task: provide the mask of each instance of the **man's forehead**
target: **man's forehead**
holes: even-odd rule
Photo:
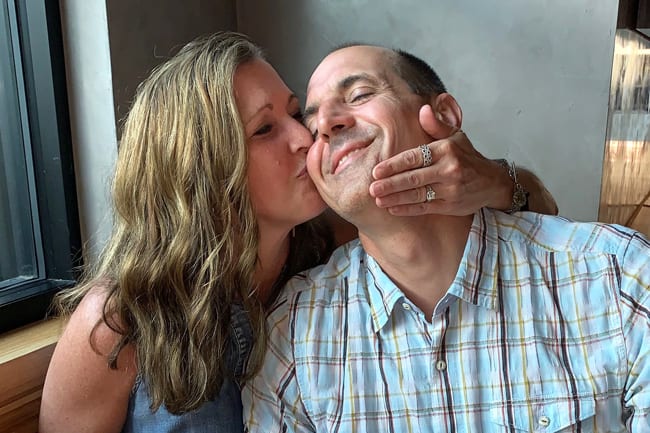
[[[343,48],[333,52],[326,57],[316,68],[309,81],[307,92],[307,99],[316,91],[320,92],[322,89],[333,90],[338,90],[342,85],[344,80],[351,76],[385,79],[388,54],[390,51],[382,47],[370,46],[361,45]]]

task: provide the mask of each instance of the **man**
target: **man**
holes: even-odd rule
[[[269,313],[269,346],[263,368],[243,391],[244,417],[250,432],[381,432],[462,431],[466,432],[537,431],[650,431],[650,368],[648,337],[650,330],[650,243],[640,234],[619,226],[570,222],[562,218],[529,213],[508,214],[485,209],[469,217],[444,216],[396,217],[375,207],[367,191],[374,165],[402,150],[405,143],[430,141],[418,124],[418,109],[426,102],[437,118],[453,130],[461,125],[462,111],[429,66],[407,54],[372,46],[352,46],[335,51],[323,60],[311,77],[307,96],[306,123],[317,139],[308,156],[308,171],[328,205],[359,228],[359,239],[338,249],[327,264],[294,278]]]

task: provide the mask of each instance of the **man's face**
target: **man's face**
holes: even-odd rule
[[[305,123],[314,136],[315,142],[309,152],[307,166],[311,177],[325,201],[338,213],[355,224],[358,212],[377,209],[368,192],[373,167],[380,162],[406,149],[431,140],[421,128],[418,121],[418,111],[424,101],[412,92],[406,82],[396,74],[391,63],[392,52],[383,48],[366,46],[356,46],[339,50],[326,57],[315,70],[309,82],[305,114]]]

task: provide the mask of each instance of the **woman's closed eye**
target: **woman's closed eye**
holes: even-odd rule
[[[295,112],[292,116],[294,119],[301,123],[303,122],[303,118],[304,118],[302,111]]]
[[[274,127],[274,121],[270,123],[266,123],[259,127],[253,134],[253,136],[262,136],[268,134],[272,132]],[[291,117],[301,123],[303,119],[303,115],[302,111],[298,111],[291,115]]]
[[[272,131],[272,125],[270,124],[265,124],[256,130],[253,135],[256,136],[264,135]]]

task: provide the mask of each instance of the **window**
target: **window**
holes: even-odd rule
[[[72,151],[65,84],[65,74],[59,8],[58,1],[42,0],[3,0],[0,7],[0,120],[0,332],[43,318],[54,293],[64,287],[74,284],[74,270],[80,263],[80,241]]]

